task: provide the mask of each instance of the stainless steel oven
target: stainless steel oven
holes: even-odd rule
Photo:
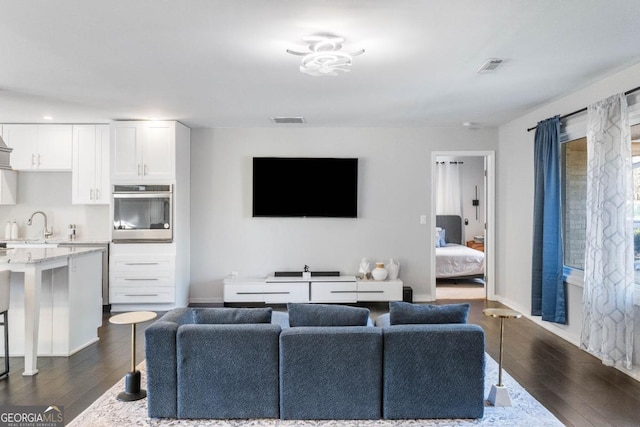
[[[172,185],[146,185],[113,185],[113,222],[112,239],[114,243],[149,242],[171,242],[173,237],[173,208]]]

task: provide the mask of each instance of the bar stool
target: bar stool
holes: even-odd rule
[[[4,372],[0,373],[0,377],[7,375],[9,371],[9,355],[8,324],[8,314],[10,290],[10,279],[11,273],[10,269],[5,271],[0,271],[0,313],[3,317],[3,320],[0,324],[4,330],[4,339],[5,361],[5,367]]]

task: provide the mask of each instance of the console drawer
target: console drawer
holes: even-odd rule
[[[311,282],[311,300],[314,302],[357,302],[357,286],[356,282]]]
[[[398,280],[394,280],[392,281],[369,281],[365,282],[361,281],[357,283],[357,301],[402,301],[402,282]]]
[[[264,286],[264,299],[265,303],[285,303],[289,302],[298,303],[304,303],[309,302],[309,288],[308,283],[304,282],[305,283],[269,283]]]

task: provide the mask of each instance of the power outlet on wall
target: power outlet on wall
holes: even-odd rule
[[[426,225],[427,223],[427,215],[420,215],[420,224],[422,225]]]

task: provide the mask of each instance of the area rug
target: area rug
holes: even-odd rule
[[[534,426],[539,427],[564,425],[527,392],[507,373],[503,371],[503,383],[509,389],[513,407],[494,407],[485,402],[484,418],[478,420],[468,419],[414,420],[361,420],[351,421],[339,420],[319,421],[264,419],[238,420],[197,420],[151,419],[147,416],[147,399],[131,402],[121,402],[116,399],[117,394],[124,390],[124,378],[110,389],[70,423],[67,427],[161,426],[182,427],[250,427],[256,426],[285,427],[328,427],[332,426],[361,427],[387,426],[392,427],[417,426],[436,426],[440,427],[459,426]],[[489,393],[492,384],[498,378],[498,365],[492,358],[486,355],[485,398]],[[138,368],[142,374],[143,389],[146,384],[146,374],[144,362]]]

